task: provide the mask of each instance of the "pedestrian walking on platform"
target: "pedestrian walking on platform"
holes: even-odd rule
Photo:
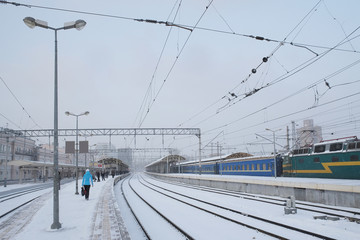
[[[90,184],[91,184],[93,188],[94,184],[93,186],[93,178],[88,168],[86,171],[86,172],[83,177],[82,181],[82,185],[85,189],[85,199],[88,200],[89,198],[90,188]]]
[[[100,181],[100,172],[98,170],[96,173],[98,181],[99,183]]]

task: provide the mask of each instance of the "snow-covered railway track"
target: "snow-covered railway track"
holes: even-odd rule
[[[36,187],[28,189],[18,191],[5,194],[2,196],[0,196],[0,203],[10,200],[14,199],[15,198],[23,196],[27,194],[32,193],[43,190],[49,188],[49,186],[38,186],[40,187]]]
[[[265,218],[242,212],[229,208],[196,198],[161,187],[149,182],[142,178],[140,182],[144,186],[165,196],[188,205],[214,215],[221,218],[255,230],[263,233],[272,237],[280,239],[293,239],[295,233],[299,239],[307,239],[311,238],[316,239],[336,239],[334,238],[300,228],[290,226],[290,225],[279,223]],[[247,218],[251,218],[250,222]],[[265,222],[268,226],[264,226]],[[238,216],[235,215],[240,215],[240,219]]]
[[[203,186],[196,186],[183,183],[162,180],[151,177],[150,178],[156,181],[177,186],[181,186],[194,189],[218,194],[228,196],[266,203],[281,206],[285,206],[287,199],[281,198],[279,197],[265,196],[254,194],[233,191],[221,189],[212,188]],[[340,207],[332,206],[328,206],[320,204],[306,202],[300,201],[296,201],[296,208],[302,210],[309,211],[318,214],[322,214],[346,219],[352,222],[360,223],[360,211]]]
[[[36,197],[24,202],[22,202],[11,208],[6,210],[5,212],[2,212],[0,216],[0,220],[7,215],[11,213],[28,204],[39,198],[41,196],[38,196]]]
[[[46,184],[42,185],[22,188],[20,189],[15,189],[7,191],[1,193],[0,200],[0,220],[1,220],[11,213],[12,213],[25,206],[29,204],[40,197],[40,196],[49,191],[52,184]]]
[[[174,223],[163,214],[159,211],[151,204],[140,195],[134,188],[131,183],[132,177],[123,181],[121,187],[122,192],[125,200],[128,206],[133,214],[139,225],[148,239],[194,239]],[[154,226],[153,223],[154,220],[161,224],[158,226]],[[128,187],[127,191],[124,187],[126,181]]]

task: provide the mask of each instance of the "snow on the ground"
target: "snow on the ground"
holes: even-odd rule
[[[62,225],[61,229],[50,229],[53,222],[53,195],[52,191],[41,198],[31,205],[37,211],[31,215],[31,219],[27,219],[28,223],[14,236],[10,239],[26,240],[31,239],[43,240],[42,239],[62,240],[75,239],[89,239],[92,232],[92,227],[94,227],[94,215],[96,211],[98,200],[103,193],[102,189],[105,188],[106,184],[111,184],[113,180],[109,179],[106,181],[98,182],[94,182],[94,187],[91,187],[90,192],[90,196],[88,202],[83,196],[75,194],[75,181],[61,186],[61,190],[59,192],[59,220]],[[23,208],[15,215],[28,215],[31,209],[27,208]],[[13,219],[13,224],[18,224],[19,219],[14,216]],[[80,193],[81,180],[79,180],[79,191]]]
[[[127,239],[130,237],[139,236],[143,238],[141,233],[133,233],[131,232],[139,230],[132,220],[128,226],[130,214],[125,211],[126,206],[123,202],[118,185],[113,193],[113,179],[109,177],[108,181],[94,182],[94,186],[90,190],[90,200],[86,201],[81,195],[75,195],[75,181],[62,185],[59,194],[60,200],[59,215],[62,226],[59,230],[50,229],[53,222],[53,196],[52,187],[48,192],[31,204],[22,208],[18,211],[0,222],[2,230],[0,228],[0,239],[13,239],[22,240],[35,239],[39,240],[58,239],[64,240],[77,239]],[[359,180],[339,180],[323,179],[320,183],[339,184],[358,186],[360,182]],[[7,188],[1,187],[0,191],[4,191],[36,184],[34,183],[10,185]],[[340,227],[349,227],[349,224],[343,221],[339,221],[335,223],[329,223]],[[290,180],[302,182],[310,180],[297,178]],[[233,176],[219,176],[227,179],[240,178]],[[289,178],[276,178],[277,181],[289,180]],[[130,236],[124,234],[127,234],[125,226],[130,230]],[[202,193],[200,197],[207,198],[206,194]],[[81,180],[79,180],[79,191],[80,193]],[[298,213],[294,218],[302,216]],[[350,224],[351,225],[357,226],[356,222]],[[205,177],[212,177],[208,175],[201,175]],[[116,197],[119,208],[117,206],[115,199]],[[318,224],[323,225],[319,219]],[[152,222],[155,227],[157,222]],[[248,180],[252,177],[246,177]],[[175,189],[179,187],[172,186]],[[166,207],[171,209],[171,206]],[[265,180],[266,178],[259,178]]]

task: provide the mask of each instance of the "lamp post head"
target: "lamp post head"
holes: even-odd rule
[[[64,28],[62,29],[70,29],[75,28],[80,31],[81,30],[85,27],[86,23],[84,20],[77,20],[75,21],[64,23]]]
[[[80,19],[81,20],[77,20],[75,23],[75,28],[80,31],[81,30],[85,27],[86,23],[85,21]]]
[[[30,28],[33,28],[37,26],[44,28],[49,28],[48,25],[49,24],[45,21],[39,20],[40,19],[35,19],[31,17],[25,17],[23,20],[26,25]]]
[[[91,112],[87,111],[83,114],[86,115],[87,115]]]
[[[30,28],[34,28],[36,26],[35,19],[31,17],[27,17],[23,19],[24,23]]]
[[[66,110],[65,115],[69,116],[71,114],[69,113],[71,112],[67,111]]]
[[[268,128],[264,129],[272,132],[274,132],[272,133],[279,131],[283,129],[279,129],[273,130]]]

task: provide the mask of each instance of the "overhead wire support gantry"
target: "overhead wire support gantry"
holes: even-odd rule
[[[79,135],[94,136],[100,136],[109,135],[113,136],[120,135],[194,135],[200,138],[201,132],[200,128],[101,128],[97,129],[78,129]],[[54,135],[54,129],[40,129],[38,130],[15,130],[20,134],[25,137],[48,137]],[[76,136],[76,129],[58,129],[58,136]]]

